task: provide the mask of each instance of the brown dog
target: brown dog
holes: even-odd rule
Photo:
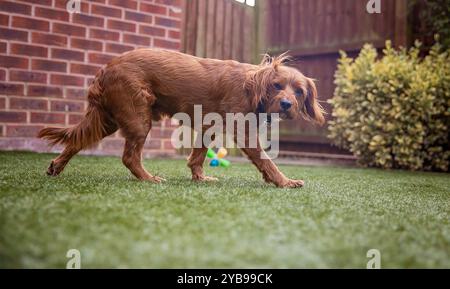
[[[295,69],[282,64],[288,58],[284,56],[273,58],[266,56],[260,65],[245,64],[229,60],[204,59],[176,52],[151,49],[138,49],[124,54],[114,59],[98,73],[88,92],[89,105],[84,119],[76,126],[69,128],[46,128],[40,131],[38,137],[49,140],[52,145],[60,143],[65,145],[65,149],[49,166],[47,173],[53,176],[60,174],[71,158],[82,149],[89,147],[120,129],[126,140],[122,160],[125,166],[139,179],[158,183],[164,179],[147,173],[141,162],[142,149],[152,125],[152,120],[157,121],[164,117],[170,117],[179,112],[183,112],[193,117],[193,104],[202,104],[204,113],[215,112],[224,115],[228,112],[233,113],[245,113],[256,112],[279,113],[283,119],[296,119],[303,118],[320,124],[324,122],[323,111],[317,100],[317,94],[314,82]],[[287,179],[270,159],[261,158],[262,149],[258,143],[257,148],[241,148],[262,174],[265,180],[279,187],[301,187],[304,181]],[[205,181],[214,179],[204,176],[202,167],[205,159],[207,147],[193,149],[187,163],[192,172],[192,180]]]

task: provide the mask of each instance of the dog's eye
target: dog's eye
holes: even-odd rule
[[[296,96],[300,97],[303,96],[303,90],[299,89],[295,91]]]
[[[282,90],[283,89],[281,84],[277,83],[274,83],[273,85],[276,90]]]

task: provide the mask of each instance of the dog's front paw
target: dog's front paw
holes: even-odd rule
[[[193,175],[192,178],[193,181],[200,182],[213,182],[218,181],[218,178],[212,177],[201,175]]]
[[[276,184],[278,187],[283,188],[296,188],[303,187],[304,185],[304,181],[302,180],[296,180],[288,179],[286,180],[280,184]]]
[[[157,184],[158,184],[162,182],[164,182],[167,180],[161,177],[156,176],[152,176],[147,179],[144,180]]]

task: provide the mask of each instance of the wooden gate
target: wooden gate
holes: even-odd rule
[[[366,10],[367,0],[256,0],[256,7],[250,7],[232,0],[185,0],[183,23],[184,31],[182,48],[184,52],[198,56],[258,63],[263,53],[275,55],[287,51],[296,59],[295,65],[307,75],[316,79],[321,101],[331,117],[330,106],[325,102],[333,96],[334,86],[334,75],[340,50],[344,50],[350,55],[356,55],[365,43],[371,43],[378,48],[384,47],[385,41],[390,38],[397,45],[407,45],[407,13],[406,0],[381,0],[381,14],[369,14]],[[332,147],[326,137],[326,127],[318,128],[301,121],[286,121],[281,124],[280,147],[285,150],[301,151],[322,153],[339,152],[336,148]]]

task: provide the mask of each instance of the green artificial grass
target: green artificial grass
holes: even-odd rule
[[[381,251],[381,264],[382,268],[450,267],[450,176],[446,174],[331,167],[279,166],[288,177],[305,179],[306,183],[303,189],[279,189],[264,183],[255,168],[249,164],[234,164],[228,169],[207,167],[206,172],[221,179],[216,183],[192,183],[185,161],[175,160],[145,160],[146,169],[167,179],[166,183],[159,185],[136,181],[121,163],[120,158],[76,156],[60,177],[52,178],[45,175],[46,166],[55,155],[11,152],[0,152],[0,268],[66,268],[66,251],[73,248],[81,251],[81,268],[107,267],[120,268],[175,268],[188,267],[227,268],[234,267],[257,268],[366,268],[368,250],[373,248]]]

